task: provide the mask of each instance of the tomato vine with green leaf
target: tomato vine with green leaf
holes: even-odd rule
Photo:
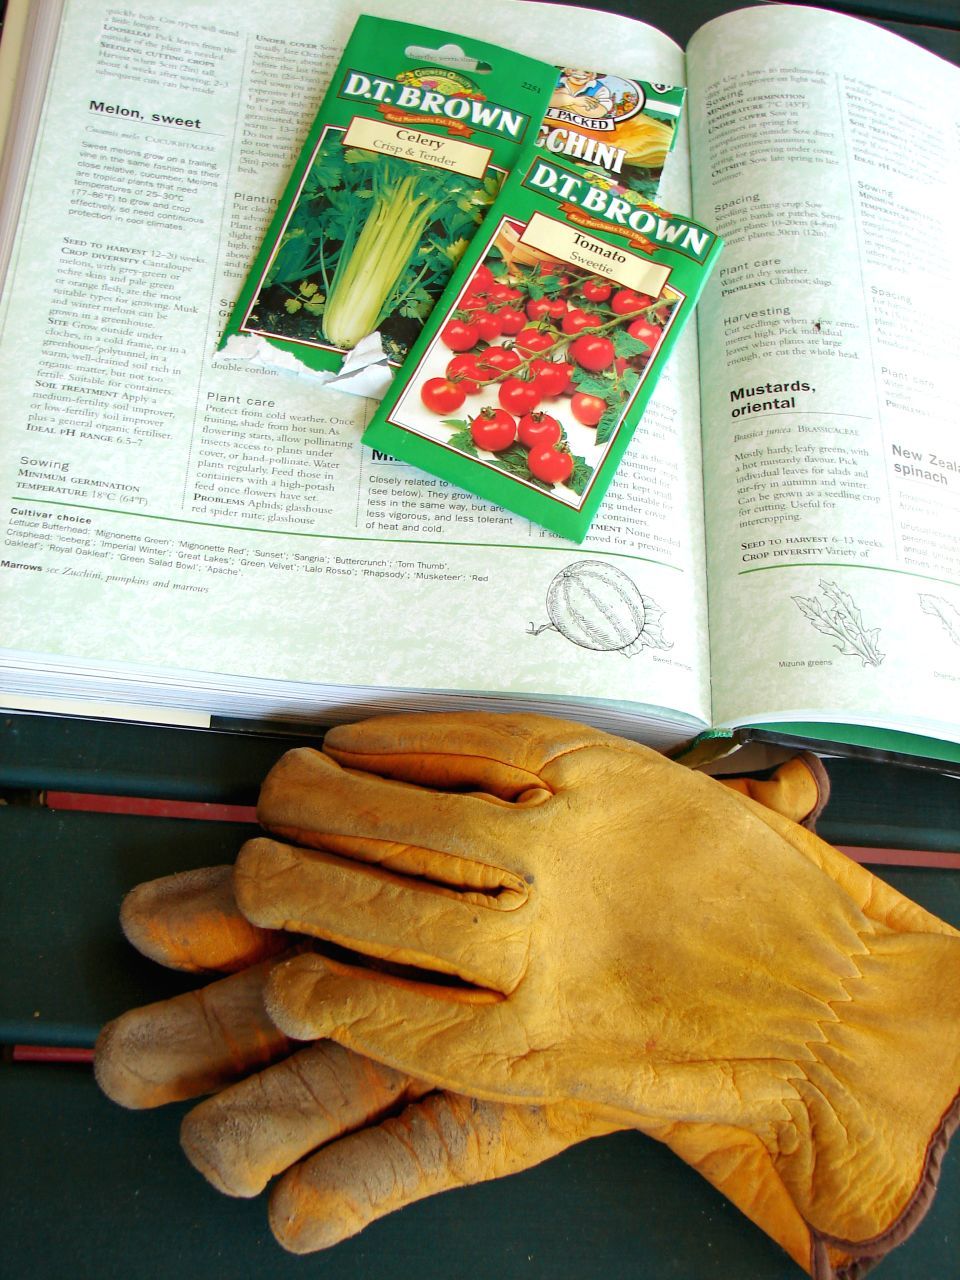
[[[440,343],[452,354],[444,374],[465,396],[480,400],[469,423],[457,421],[448,444],[547,491],[560,485],[580,496],[589,484],[595,467],[571,448],[570,432],[582,439],[590,433],[594,447],[607,444],[616,432],[675,305],[677,299],[655,298],[568,264],[549,260],[519,264],[493,249],[475,269],[441,333]],[[503,412],[517,421],[519,433],[495,432],[489,424]]]

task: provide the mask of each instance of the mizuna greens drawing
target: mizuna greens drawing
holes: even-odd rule
[[[838,652],[846,656],[859,657],[863,665],[877,667],[883,662],[885,655],[879,648],[880,627],[866,628],[860,609],[851,595],[840,588],[836,582],[821,580],[818,585],[822,598],[793,596],[793,600],[804,616],[816,630],[831,637]]]

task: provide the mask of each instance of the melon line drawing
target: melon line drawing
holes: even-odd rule
[[[663,635],[663,611],[650,596],[644,595],[629,576],[617,567],[598,560],[571,562],[554,576],[546,592],[546,608],[549,620],[543,624],[528,623],[527,633],[536,636],[550,630],[558,632],[571,642],[583,648],[632,656],[648,648],[666,650],[674,647]]]

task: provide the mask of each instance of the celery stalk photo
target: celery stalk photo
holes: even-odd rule
[[[430,267],[425,263],[407,284],[405,270],[420,256],[417,251],[424,228],[439,206],[428,194],[417,194],[417,177],[410,175],[394,181],[385,173],[383,182],[375,187],[372,206],[354,243],[343,243],[322,314],[322,331],[332,345],[345,350],[353,348],[362,338],[378,329],[384,318],[420,285]]]
[[[494,178],[477,179],[401,162],[342,145],[340,131],[330,129],[320,147],[251,312],[249,326],[270,335],[350,351],[366,336],[378,332],[389,359],[399,362],[446,285],[456,264],[500,186]]]

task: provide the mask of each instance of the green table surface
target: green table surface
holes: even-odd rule
[[[8,1052],[0,1064],[0,1273],[3,1277],[228,1280],[298,1277],[313,1280],[443,1280],[503,1277],[559,1280],[795,1280],[803,1273],[773,1244],[668,1150],[634,1133],[590,1141],[523,1175],[437,1197],[390,1216],[334,1250],[301,1260],[281,1252],[267,1230],[264,1200],[232,1201],[213,1191],[185,1161],[176,1139],[184,1104],[146,1113],[123,1112],[98,1093],[88,1067],[13,1063]],[[235,822],[62,811],[41,804],[47,789],[251,805],[264,772],[295,739],[20,716],[0,720],[0,856],[3,870],[0,914],[0,1043],[90,1045],[102,1023],[125,1009],[195,985],[195,980],[167,973],[131,952],[117,926],[117,904],[134,883],[179,869],[230,860],[252,828]],[[960,850],[960,779],[839,759],[827,762],[834,788],[820,831],[834,842]],[[877,1268],[878,1280],[955,1280],[960,1274],[960,1142],[948,1153],[934,1206],[914,1236]],[[956,869],[879,867],[878,873],[930,909],[960,926],[960,866]]]

